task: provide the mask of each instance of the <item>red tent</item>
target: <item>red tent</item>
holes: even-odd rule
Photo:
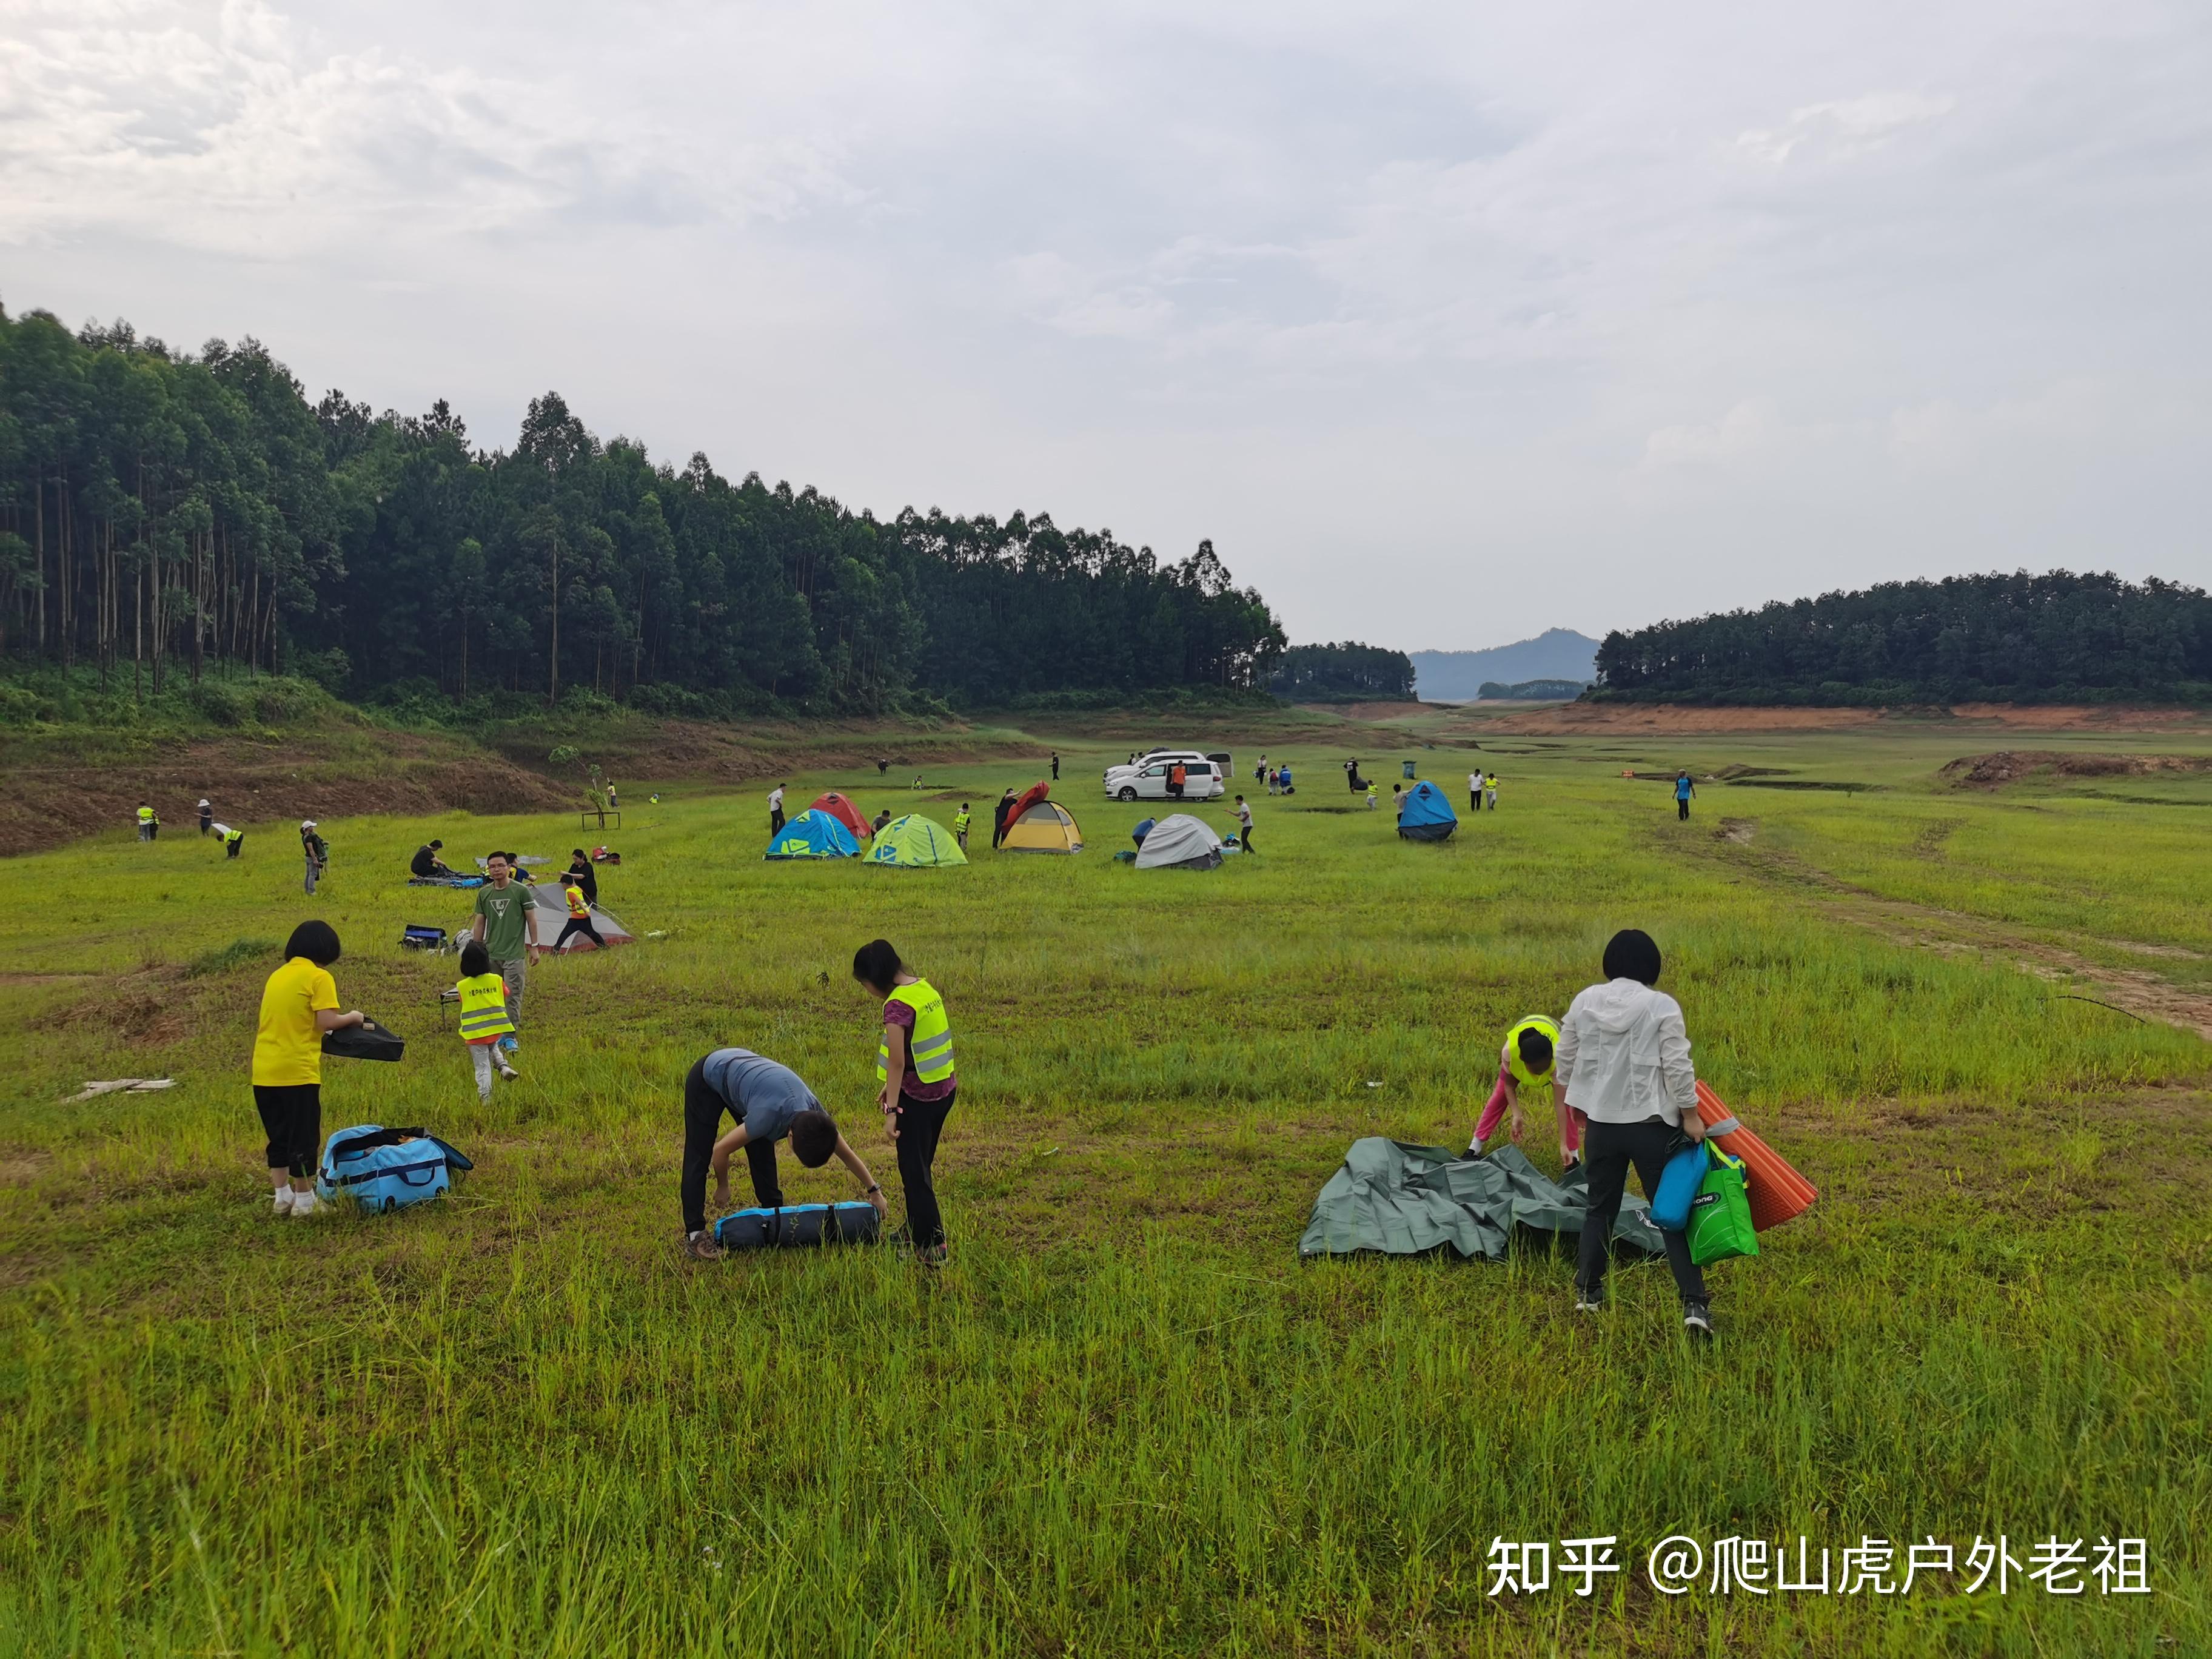
[[[1017,799],[1008,811],[1005,820],[1007,824],[1014,823],[1030,808],[1045,800],[1049,796],[1049,784],[1041,780]]]
[[[823,812],[842,823],[858,839],[867,839],[872,832],[868,821],[847,796],[836,792],[830,792],[817,798],[808,810]]]

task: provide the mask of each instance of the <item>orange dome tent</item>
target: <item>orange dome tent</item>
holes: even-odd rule
[[[823,813],[842,823],[858,839],[865,840],[872,836],[872,825],[854,803],[842,793],[832,791],[819,796],[807,810]]]

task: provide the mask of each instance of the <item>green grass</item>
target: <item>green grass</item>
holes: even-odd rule
[[[2208,1050],[2196,1037],[2069,1001],[2001,962],[1903,947],[1851,925],[1792,870],[2057,933],[2072,893],[2104,939],[2167,944],[2208,870],[2172,807],[1942,791],[1932,773],[1961,746],[1908,737],[1696,741],[1686,758],[1875,783],[1863,796],[1706,786],[1691,825],[1621,769],[1674,763],[1646,739],[1484,740],[1506,806],[1438,848],[1397,843],[1382,812],[1349,811],[1329,751],[1296,746],[1302,794],[1257,803],[1262,853],[1205,876],[1113,865],[1138,810],[1097,799],[1098,745],[1066,740],[1061,791],[1091,842],[1076,860],[990,855],[950,873],[764,866],[759,795],[624,777],[627,825],[602,897],[646,941],[607,957],[541,965],[525,1006],[524,1080],[483,1109],[433,999],[453,968],[396,950],[403,922],[459,923],[468,897],[399,884],[419,839],[562,854],[579,837],[557,819],[325,822],[337,862],[311,909],[277,835],[233,865],[188,832],[142,847],[123,833],[0,866],[1,1053],[15,1082],[0,1107],[0,1651],[319,1653],[2193,1652],[2212,1642]],[[1463,1142],[1510,1020],[1565,1003],[1621,925],[1658,936],[1705,1076],[1822,1187],[1815,1210],[1713,1277],[1723,1340],[1711,1354],[1683,1346],[1663,1272],[1623,1269],[1613,1310],[1577,1323],[1564,1261],[1297,1263],[1294,1245],[1312,1197],[1358,1134]],[[964,1080],[939,1165],[956,1256],[933,1277],[881,1251],[681,1266],[674,1252],[681,1072],[720,1042],[774,1054],[865,1129],[876,1016],[846,973],[855,945],[886,934],[948,994]],[[2146,1535],[2157,1595],[1864,1597],[1660,1598],[1627,1573],[1593,1597],[1487,1598],[1490,1540],[1616,1533],[1632,1562],[1666,1533],[1971,1540]],[[341,931],[340,994],[411,1036],[403,1066],[328,1065],[324,1123],[428,1121],[479,1163],[453,1200],[396,1217],[295,1226],[266,1218],[245,1059],[267,946],[310,913]],[[1033,765],[930,763],[931,786],[987,805]],[[84,1079],[162,1073],[172,1091],[68,1104]],[[1728,857],[1724,814],[1790,857],[1780,869]],[[845,1196],[842,1181],[785,1163],[794,1198]],[[872,771],[805,779],[894,805]],[[1464,757],[1407,748],[1459,799]],[[1395,775],[1386,736],[1358,735],[1370,773]],[[1936,877],[1915,847],[1949,820]]]

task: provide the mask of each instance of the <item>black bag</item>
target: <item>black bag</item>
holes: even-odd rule
[[[445,948],[448,936],[446,929],[428,926],[409,924],[404,926],[400,943],[403,948],[419,950],[441,951]]]
[[[726,1249],[813,1247],[825,1244],[873,1243],[880,1235],[880,1218],[872,1204],[863,1201],[845,1201],[831,1205],[809,1204],[787,1206],[780,1210],[755,1207],[741,1209],[720,1218],[713,1227],[714,1238]]]
[[[335,1056],[373,1060],[396,1061],[402,1058],[406,1045],[404,1037],[372,1020],[362,1025],[335,1030],[324,1034],[321,1045],[323,1054]]]

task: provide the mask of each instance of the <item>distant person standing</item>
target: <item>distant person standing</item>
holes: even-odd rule
[[[507,1016],[519,1028],[528,965],[536,960],[540,951],[535,900],[527,884],[515,881],[508,854],[495,852],[486,858],[487,885],[477,890],[471,938],[485,945],[494,969],[500,974],[505,986]],[[501,1036],[499,1045],[510,1054],[519,1052],[519,1034],[509,1033]]]
[[[1252,852],[1253,817],[1252,810],[1241,793],[1235,799],[1235,811],[1240,824],[1239,838],[1242,848],[1247,853]]]
[[[952,827],[957,846],[963,853],[967,850],[969,830],[972,820],[969,803],[963,801],[954,818]]]
[[[1494,814],[1497,810],[1497,793],[1498,778],[1496,773],[1492,772],[1486,775],[1484,791],[1486,805],[1488,810]]]
[[[1270,793],[1274,793],[1272,785],[1272,774],[1268,767],[1266,756],[1263,751],[1258,757],[1258,763],[1255,767],[1254,775],[1255,781],[1265,781],[1270,783]]]
[[[595,907],[599,900],[595,869],[583,848],[573,848],[572,862],[567,872],[568,881],[581,889],[588,903]]]
[[[1170,795],[1179,801],[1183,797],[1188,775],[1187,769],[1183,763],[1178,760],[1170,763],[1168,776]]]
[[[787,822],[783,809],[786,785],[780,784],[767,796],[769,812],[770,834],[772,837],[780,833]]]
[[[892,817],[889,808],[881,810],[872,823],[870,835],[878,835],[891,822]]]
[[[138,837],[141,842],[152,842],[158,836],[159,818],[150,805],[143,801],[137,809],[136,817]]]
[[[330,967],[342,955],[338,936],[326,922],[311,920],[296,926],[285,947],[285,961],[266,980],[260,1004],[250,1074],[255,1102],[266,1136],[266,1161],[272,1185],[274,1214],[308,1218],[316,1211],[312,1177],[319,1148],[321,1040],[325,1033],[367,1023],[359,1010],[342,1012]]]
[[[198,803],[198,808],[200,833],[204,836],[210,834],[212,823],[212,810],[210,802],[204,797]]]
[[[1482,807],[1483,775],[1479,769],[1469,774],[1468,781],[1470,811],[1479,813]]]
[[[605,782],[605,794],[608,810],[618,810],[618,795],[614,781],[609,778]]]
[[[876,763],[880,778],[887,775],[890,761],[889,757],[878,757]]]
[[[1687,821],[1690,817],[1690,803],[1695,793],[1693,782],[1686,769],[1679,771],[1674,785],[1674,793],[1678,809],[1678,821]]]
[[[1288,796],[1294,793],[1291,764],[1285,762],[1277,770],[1282,796]]]
[[[1365,787],[1365,798],[1367,809],[1370,811],[1376,810],[1378,804],[1378,793],[1374,782],[1369,781]]]
[[[1054,782],[1060,780],[1060,758],[1055,750],[1051,752],[1050,758],[1051,777]]]
[[[319,879],[326,869],[329,855],[327,842],[319,836],[316,821],[303,818],[300,827],[305,864],[305,892],[311,896],[315,893]]]
[[[1394,814],[1401,819],[1405,801],[1405,797],[1401,785],[1394,782],[1392,793]]]

